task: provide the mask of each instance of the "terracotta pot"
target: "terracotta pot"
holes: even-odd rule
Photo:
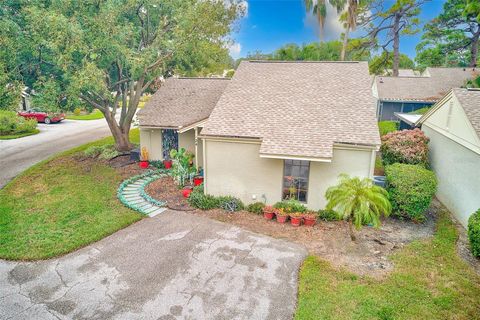
[[[204,179],[203,177],[195,177],[193,180],[194,186],[197,186],[203,183]]]
[[[277,222],[281,223],[285,223],[287,221],[288,217],[287,215],[277,215]]]
[[[302,221],[302,217],[300,216],[290,216],[291,225],[294,226],[300,226]]]
[[[264,212],[263,214],[265,219],[270,220],[272,220],[274,216],[274,213],[272,212]]]
[[[163,163],[166,169],[170,169],[172,166],[172,160],[164,160]]]
[[[185,198],[188,198],[193,190],[189,188],[184,188],[186,189],[182,189],[182,193]]]
[[[139,163],[139,167],[143,169],[145,169],[149,167],[149,162],[147,161],[140,161]]]
[[[304,225],[307,226],[314,226],[316,223],[316,217],[304,217]]]

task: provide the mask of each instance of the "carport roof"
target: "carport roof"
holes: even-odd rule
[[[170,128],[179,129],[193,124],[208,118],[225,88],[230,82],[228,78],[168,78],[145,105],[144,108],[137,113],[138,120],[141,127],[147,127]]]

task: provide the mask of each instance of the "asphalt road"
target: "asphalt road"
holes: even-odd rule
[[[307,252],[303,246],[278,239],[252,233],[230,225],[178,211],[167,211],[152,218],[146,218],[95,243],[59,258],[33,262],[0,261],[0,319],[165,319],[263,319],[288,320],[292,319],[296,303],[298,270]]]
[[[39,134],[12,140],[0,140],[0,188],[24,170],[36,163],[45,159],[57,153],[85,143],[93,141],[111,135],[108,126],[104,119],[85,121],[66,120],[59,123],[47,125],[45,124],[37,124],[40,130]]]

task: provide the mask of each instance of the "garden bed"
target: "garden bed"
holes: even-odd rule
[[[168,177],[161,178],[149,184],[145,189],[148,194],[155,199],[162,201],[166,201],[168,208],[175,210],[189,211],[194,210],[188,203],[186,198],[183,197],[182,192],[175,183],[171,176],[166,176]]]
[[[151,183],[145,190],[149,195],[158,200],[166,200],[169,207],[176,210],[190,211],[191,213],[231,224],[255,232],[299,243],[305,246],[311,254],[318,256],[329,261],[336,267],[344,267],[358,274],[381,278],[393,270],[393,263],[387,258],[393,252],[414,240],[426,238],[432,236],[434,232],[436,207],[432,206],[431,212],[427,216],[427,220],[423,225],[391,218],[384,219],[381,228],[365,227],[361,230],[356,232],[357,242],[351,242],[346,223],[342,221],[334,221],[328,222],[320,221],[313,227],[300,226],[295,228],[288,223],[282,225],[274,220],[268,221],[264,219],[262,215],[257,215],[243,210],[233,213],[229,213],[221,209],[216,209],[205,211],[191,208],[171,177],[165,177]]]

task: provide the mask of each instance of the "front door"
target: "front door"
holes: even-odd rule
[[[170,151],[173,149],[178,150],[178,134],[176,130],[168,129],[164,129],[166,130],[162,130],[162,141],[163,155],[164,159],[170,159]]]

